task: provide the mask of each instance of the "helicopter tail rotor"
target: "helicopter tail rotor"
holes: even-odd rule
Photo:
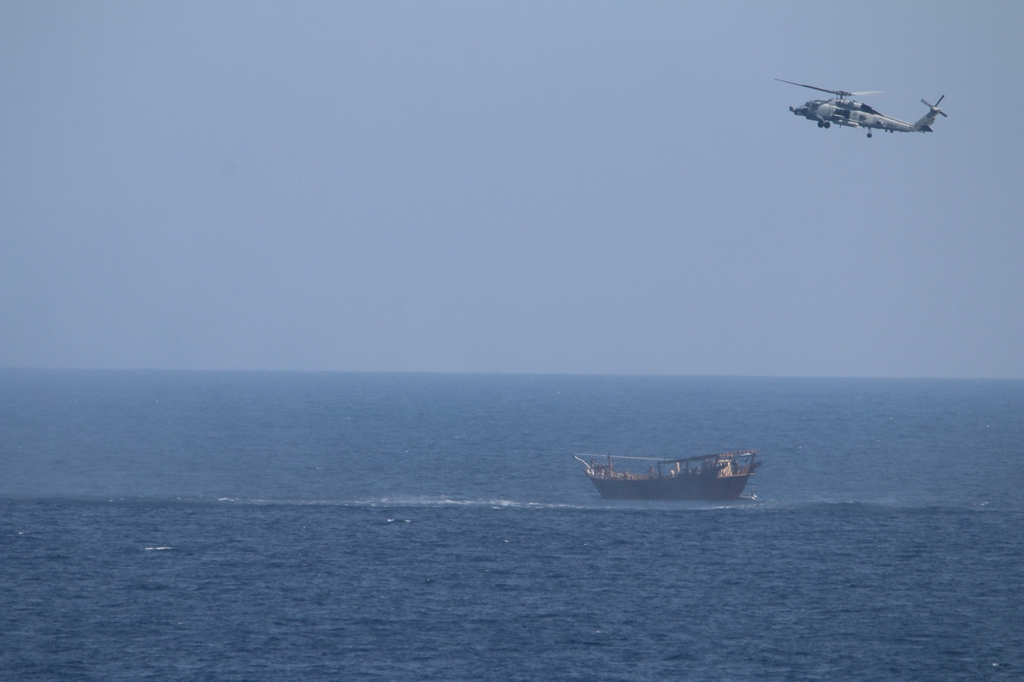
[[[938,107],[938,105],[946,95],[942,95],[937,102],[933,105],[923,99],[921,100],[925,105],[929,107],[929,112],[912,126],[912,131],[917,132],[932,132],[931,125],[935,122],[937,115],[942,115],[944,118],[949,116]]]
[[[940,114],[944,117],[948,117],[947,113],[946,115],[941,109],[937,108],[946,95],[942,95],[937,101],[934,106],[922,98],[921,101],[933,111]]]

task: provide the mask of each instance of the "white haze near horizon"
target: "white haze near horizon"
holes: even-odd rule
[[[1024,3],[528,3],[366,2],[74,3],[0,2],[0,367],[34,367],[1024,378],[1024,154],[1019,113],[1024,110]],[[919,101],[946,95],[934,134],[866,134],[848,129],[820,130],[787,110],[817,95],[774,78],[840,89],[886,91],[864,100],[886,113],[911,122],[927,111]]]

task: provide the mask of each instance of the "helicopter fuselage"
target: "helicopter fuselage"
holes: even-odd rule
[[[799,107],[789,107],[794,114],[818,122],[819,127],[828,127],[832,124],[856,128],[877,129],[893,132],[932,132],[928,125],[913,124],[881,114],[868,105],[856,101],[839,98],[826,100],[812,100]]]

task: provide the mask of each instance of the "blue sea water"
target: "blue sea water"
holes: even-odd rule
[[[163,679],[236,680],[1018,680],[1024,678],[1024,381],[980,381],[2,370],[0,374],[0,679],[109,680]],[[655,503],[602,501],[571,456],[575,452],[678,456],[758,447],[764,464],[753,479],[757,500],[726,503]]]

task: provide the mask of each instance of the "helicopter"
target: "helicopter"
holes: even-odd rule
[[[853,96],[879,94],[875,92],[853,92],[826,89],[779,79],[774,80],[832,94],[837,97],[826,100],[812,100],[799,107],[789,106],[790,111],[799,116],[816,121],[819,128],[830,128],[832,123],[841,126],[868,129],[867,137],[872,138],[872,129],[879,129],[888,132],[933,132],[931,127],[935,122],[937,115],[948,117],[938,106],[946,95],[941,96],[933,106],[923,99],[922,103],[929,107],[929,112],[913,124],[884,115],[867,105],[847,98]]]

